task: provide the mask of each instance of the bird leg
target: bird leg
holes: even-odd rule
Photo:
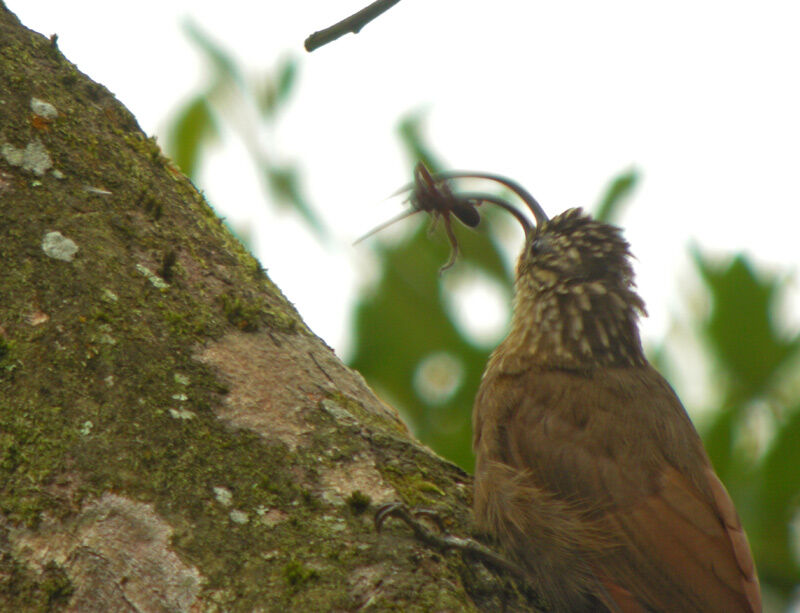
[[[520,578],[525,578],[525,573],[518,565],[492,550],[474,539],[459,537],[447,534],[438,534],[430,530],[420,519],[424,517],[434,523],[440,532],[444,532],[441,517],[434,511],[427,509],[411,509],[405,504],[401,502],[394,502],[382,506],[376,511],[374,519],[376,531],[380,532],[384,523],[390,516],[401,520],[412,529],[418,540],[441,551],[456,550],[467,556],[481,561],[487,565],[513,574]]]

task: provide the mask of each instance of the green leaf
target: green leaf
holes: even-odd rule
[[[423,122],[425,118],[423,112],[419,111],[407,115],[401,119],[398,125],[398,133],[402,143],[406,149],[413,165],[420,161],[433,173],[441,172],[443,167],[437,157],[427,145],[423,136]]]
[[[169,154],[180,169],[188,176],[195,179],[200,157],[208,143],[218,136],[218,129],[208,101],[205,96],[200,95],[189,101],[183,108],[178,111],[177,116],[170,127],[167,137],[167,149]]]
[[[631,169],[616,176],[612,181],[600,202],[595,209],[594,217],[600,221],[611,223],[618,218],[622,207],[633,192],[637,186],[639,179],[639,173],[635,169]]]
[[[273,118],[278,111],[288,100],[296,79],[297,69],[297,61],[293,58],[286,58],[279,64],[276,76],[268,75],[265,80],[261,88],[257,97],[257,103],[263,117],[268,118]]]
[[[278,69],[276,81],[276,93],[278,102],[281,103],[287,100],[296,79],[297,69],[297,61],[293,58],[287,58],[283,60]]]
[[[756,275],[750,262],[745,255],[738,254],[724,264],[714,264],[694,246],[692,253],[695,264],[710,294],[711,307],[709,316],[702,326],[702,332],[714,357],[729,375],[729,401],[735,403],[757,396],[764,391],[787,358],[799,347],[797,338],[787,341],[777,331],[772,318],[780,285],[775,278],[764,275]]]
[[[717,368],[716,381],[724,399],[705,433],[706,447],[721,478],[734,490],[748,479],[744,472],[748,461],[735,448],[734,444],[747,416],[747,409],[754,400],[768,396],[778,376],[799,346],[797,339],[786,340],[777,332],[772,316],[781,285],[775,278],[757,273],[745,255],[738,254],[721,263],[714,263],[695,246],[690,251],[696,267],[709,293],[710,307],[708,316],[697,325]]]
[[[800,570],[791,545],[793,537],[790,528],[790,523],[800,509],[800,416],[800,404],[788,412],[789,416],[781,426],[763,462],[759,473],[753,481],[758,485],[750,503],[756,507],[747,516],[752,516],[755,522],[751,536],[759,563],[759,568],[762,578],[768,575],[770,583],[778,585],[788,592],[796,586]]]
[[[285,205],[299,214],[319,236],[324,236],[326,232],[324,225],[314,212],[312,207],[305,197],[301,185],[296,168],[289,166],[268,165],[262,168],[268,186],[278,204]]]
[[[741,463],[733,453],[736,430],[741,416],[739,410],[727,405],[718,408],[714,413],[710,424],[704,429],[703,436],[704,444],[717,474],[732,492],[742,486],[738,479],[742,475],[737,469],[741,467]]]
[[[183,23],[184,31],[192,42],[201,50],[211,65],[217,81],[233,81],[242,88],[245,84],[245,80],[238,68],[237,64],[233,59],[221,46],[216,43],[192,21],[188,20]]]

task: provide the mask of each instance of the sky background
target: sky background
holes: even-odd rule
[[[188,18],[241,61],[251,75],[260,75],[288,55],[300,60],[296,91],[274,129],[257,135],[282,161],[299,161],[310,200],[332,232],[332,239],[320,245],[293,213],[277,212],[266,203],[251,161],[236,138],[228,134],[204,164],[199,184],[220,214],[249,237],[259,259],[314,331],[346,358],[350,310],[356,289],[374,274],[368,243],[352,247],[354,239],[400,210],[400,201],[381,202],[410,178],[410,167],[395,132],[396,121],[409,111],[426,110],[429,142],[449,167],[503,173],[528,187],[551,216],[571,206],[593,207],[613,175],[635,166],[643,179],[620,220],[637,259],[638,284],[651,316],[642,325],[645,342],[663,337],[675,315],[700,305],[686,247],[693,241],[715,255],[742,249],[764,268],[796,279],[800,256],[797,225],[800,218],[800,39],[798,2],[678,1],[660,4],[631,1],[494,2],[405,0],[354,36],[347,36],[309,55],[301,47],[306,36],[362,8],[368,0],[219,1],[145,0],[135,3],[80,0],[5,0],[26,26],[48,36],[57,32],[60,50],[91,78],[105,85],[133,112],[145,132],[163,137],[168,121],[182,101],[196,93],[207,67],[181,28]],[[791,329],[800,328],[800,293],[794,280],[781,312]],[[480,314],[492,300],[478,291],[472,293],[465,310]],[[518,251],[522,237],[511,238],[510,253]]]

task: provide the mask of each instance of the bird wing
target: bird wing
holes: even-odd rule
[[[712,469],[699,438],[675,393],[653,368],[619,369],[588,376],[555,371],[529,372],[518,375],[532,380],[500,387],[515,391],[505,400],[510,424],[500,433],[507,438],[502,461],[531,474],[537,486],[576,504],[591,501],[599,521],[618,545],[598,556],[594,571],[609,595],[630,593],[647,608],[665,611],[761,611],[759,586],[747,540],[730,497]],[[619,610],[628,610],[620,601]]]
[[[746,538],[731,501],[723,487],[724,501],[710,501],[672,467],[662,471],[656,491],[645,496],[628,508],[613,508],[605,515],[615,533],[619,535],[622,546],[599,562],[598,566],[600,579],[623,586],[649,606],[657,610],[708,611],[761,611],[758,584]],[[707,468],[707,478],[721,484],[711,469]]]

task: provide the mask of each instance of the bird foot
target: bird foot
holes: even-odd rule
[[[442,519],[436,512],[428,509],[411,509],[405,504],[400,502],[383,505],[376,511],[374,519],[376,531],[380,532],[384,523],[390,516],[401,520],[412,529],[418,540],[441,551],[456,550],[497,569],[507,571],[524,578],[524,573],[518,565],[492,550],[474,539],[459,537],[447,534],[438,534],[430,530],[419,518],[425,518],[434,523],[440,532],[444,532]]]

